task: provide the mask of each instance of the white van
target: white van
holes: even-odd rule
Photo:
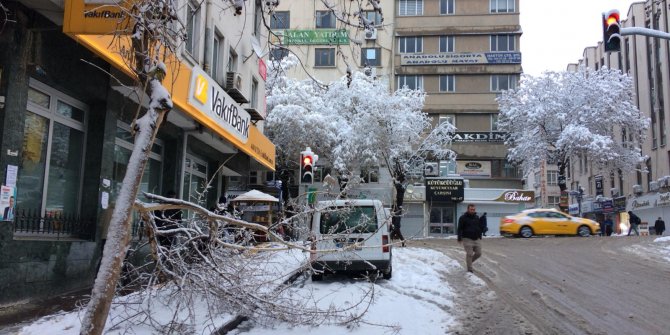
[[[312,256],[312,265],[315,271],[311,276],[314,281],[322,280],[324,272],[380,272],[386,280],[392,277],[392,247],[389,242],[391,218],[387,214],[380,200],[355,199],[353,200],[343,200],[321,201],[316,204],[317,211],[312,217],[311,230],[314,241],[312,248],[317,251]]]

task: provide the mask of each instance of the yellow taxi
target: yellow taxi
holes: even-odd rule
[[[534,235],[575,235],[584,237],[599,234],[600,228],[598,223],[589,219],[571,216],[555,209],[529,209],[517,214],[501,218],[500,225],[500,231],[502,235],[513,235],[528,238]]]

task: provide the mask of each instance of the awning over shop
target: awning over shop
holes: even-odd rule
[[[238,202],[247,201],[273,202],[279,202],[279,199],[275,197],[257,190],[252,190],[235,197],[232,201]]]
[[[194,83],[202,84],[208,84],[214,88],[215,83],[200,68],[193,68],[173,57],[166,63],[168,71],[163,84],[171,92],[173,102],[177,108],[201,124],[227,140],[240,150],[271,170],[275,171],[275,146],[265,135],[252,124],[248,124],[248,129],[246,123],[239,115],[247,112],[233,101],[222,99],[218,110],[204,111],[202,107],[193,102],[199,100],[206,106],[202,93],[195,96]],[[104,35],[111,33],[116,29],[119,19],[114,13],[101,16],[91,15],[96,11],[109,11],[116,10],[121,13],[117,6],[102,6],[98,4],[84,4],[84,0],[67,0],[65,10],[63,32],[83,45],[129,76],[134,78],[134,73],[127,65],[121,55],[129,50],[129,40],[114,40],[113,35]],[[230,118],[221,116],[223,107],[235,111]],[[208,97],[207,103],[215,97]]]

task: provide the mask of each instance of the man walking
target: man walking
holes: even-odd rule
[[[482,230],[479,219],[476,213],[476,209],[474,204],[469,204],[467,207],[467,212],[460,217],[458,221],[457,234],[458,242],[463,244],[466,254],[466,264],[468,272],[473,272],[472,263],[478,259],[482,254],[481,240],[482,236]]]
[[[660,216],[659,218],[655,221],[655,225],[654,227],[656,235],[663,235],[663,233],[665,229],[665,223]]]
[[[635,230],[635,235],[639,236],[639,234],[638,225],[641,224],[641,219],[631,211],[628,211],[629,217],[629,221],[630,227],[627,236],[630,236],[631,232]]]

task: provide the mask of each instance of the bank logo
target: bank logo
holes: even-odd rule
[[[207,94],[208,88],[208,83],[207,79],[203,76],[198,74],[195,80],[195,87],[193,95],[196,100],[197,100],[204,105],[205,104],[206,104],[208,98]]]

